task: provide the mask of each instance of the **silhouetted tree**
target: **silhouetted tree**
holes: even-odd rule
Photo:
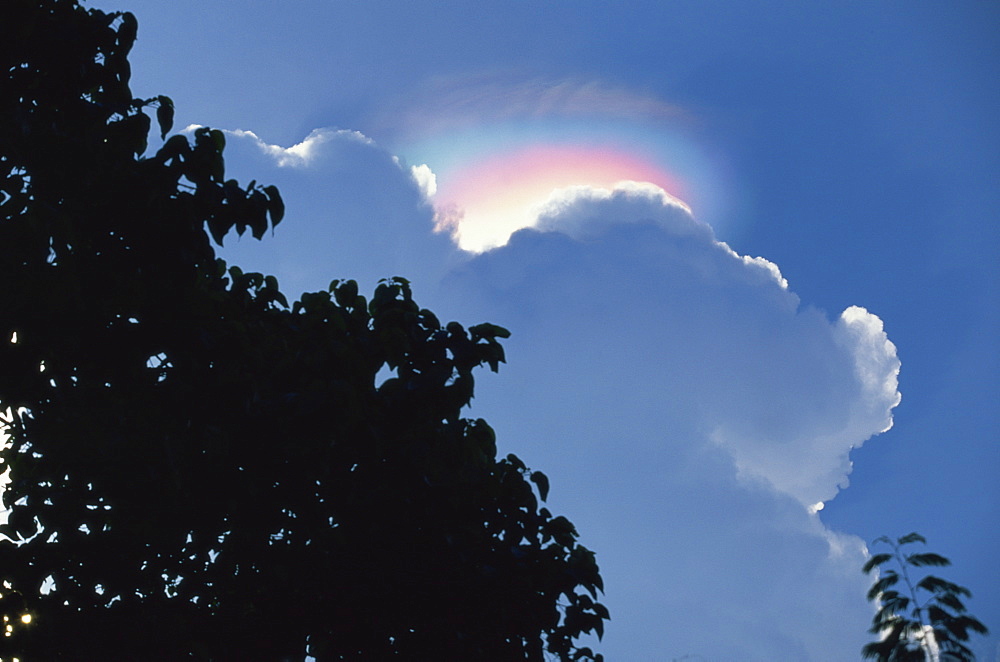
[[[274,278],[226,266],[212,247],[234,230],[261,238],[282,219],[284,208],[276,188],[225,180],[222,132],[206,129],[169,137],[153,155],[145,157],[153,110],[163,139],[171,128],[174,106],[168,97],[132,98],[127,54],[138,31],[133,15],[82,9],[75,0],[12,0],[0,12],[0,278],[0,402],[8,409],[6,462],[11,474],[4,500],[11,508],[0,547],[0,612],[7,627],[0,649],[3,660],[274,660],[295,659],[524,660],[601,658],[576,646],[582,633],[602,633],[608,610],[595,601],[602,585],[593,553],[578,544],[572,523],[539,507],[549,483],[512,455],[498,460],[493,430],[484,421],[461,416],[473,393],[473,370],[484,364],[497,371],[507,331],[491,324],[445,324],[415,303],[405,279],[385,280],[367,301],[353,281],[340,281],[289,304]]]
[[[903,547],[915,543],[926,543],[925,538],[915,532],[893,540],[884,536],[874,541],[890,545],[892,552],[875,554],[862,567],[866,574],[879,568],[879,576],[867,594],[868,601],[878,601],[879,607],[869,632],[879,635],[879,640],[863,647],[863,657],[881,662],[957,662],[974,660],[974,655],[964,644],[969,638],[969,631],[984,634],[989,631],[982,623],[968,613],[961,598],[972,596],[968,589],[929,574],[914,583],[908,569],[932,566],[947,566],[951,564],[947,558],[934,553],[906,553]],[[894,562],[895,568],[885,568],[890,562]]]

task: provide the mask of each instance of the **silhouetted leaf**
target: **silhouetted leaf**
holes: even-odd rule
[[[958,595],[970,596],[968,589],[929,574],[913,584],[907,575],[905,590],[917,594],[923,591],[923,597],[914,602],[906,595],[891,589],[901,577],[894,571],[888,570],[874,583],[867,594],[868,600],[879,600],[880,606],[873,618],[870,633],[879,635],[880,640],[866,645],[862,650],[863,658],[890,662],[909,660],[924,661],[923,639],[927,628],[932,627],[937,645],[943,653],[941,659],[971,660],[967,649],[959,642],[968,639],[967,630],[980,623],[964,613],[965,607]],[[904,555],[901,551],[901,546],[915,542],[927,543],[925,539],[916,532],[894,540],[882,537],[873,542],[888,544],[894,552],[877,554],[866,562],[863,569],[866,573],[892,559],[902,567],[946,566],[951,564],[945,557],[931,553]],[[984,629],[974,631],[986,634]]]
[[[952,564],[947,558],[933,553],[922,553],[920,554],[911,554],[906,557],[906,562],[913,566],[919,567],[926,566],[948,566]]]
[[[267,195],[268,201],[268,211],[270,215],[272,227],[278,225],[284,217],[285,207],[277,187],[268,185],[263,189]]]
[[[547,477],[540,471],[535,471],[530,474],[531,481],[535,483],[539,490],[539,494],[542,501],[546,501],[549,490],[549,482]]]
[[[127,53],[134,43],[137,35],[138,25],[136,17],[131,12],[124,12],[120,15],[121,21],[117,31],[118,42],[120,47]]]
[[[495,338],[510,338],[510,332],[506,329],[497,325],[488,323],[475,325],[470,327],[469,330],[473,340],[484,338],[490,339]]]
[[[885,553],[881,553],[872,556],[864,565],[862,569],[864,573],[868,574],[876,567],[885,563],[893,558],[892,554]]]
[[[916,587],[934,593],[944,592],[959,595],[971,596],[971,594],[968,589],[947,581],[936,576],[928,575],[921,579],[916,585]]]
[[[174,116],[174,106],[173,102],[168,96],[161,96],[156,97],[157,106],[156,109],[156,117],[160,132],[161,140],[165,140],[167,134],[172,129]]]
[[[939,594],[937,597],[938,602],[958,612],[962,612],[966,610],[964,603],[953,593],[948,593]]]
[[[912,532],[908,534],[897,539],[897,543],[900,545],[909,544],[915,542],[927,543],[925,538],[916,532]]]
[[[899,578],[895,572],[891,571],[887,572],[874,583],[868,592],[867,597],[869,601],[877,599],[880,594],[897,583]]]

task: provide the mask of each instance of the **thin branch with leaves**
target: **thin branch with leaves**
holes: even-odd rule
[[[979,620],[968,614],[962,598],[972,597],[968,589],[929,574],[914,582],[910,574],[910,568],[951,566],[950,560],[933,552],[909,553],[903,547],[917,543],[926,544],[926,538],[914,532],[893,540],[883,535],[873,542],[889,545],[892,551],[873,555],[862,567],[867,575],[877,570],[877,578],[867,594],[867,599],[880,604],[869,631],[880,636],[880,640],[865,645],[862,652],[864,658],[887,662],[965,662],[974,660],[975,656],[966,645],[971,633],[987,634],[988,630]],[[896,567],[885,567],[893,561]]]

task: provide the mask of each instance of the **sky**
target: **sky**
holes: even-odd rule
[[[379,278],[401,274],[412,281],[417,301],[444,319],[501,324],[512,331],[500,375],[482,374],[470,415],[486,418],[497,431],[500,453],[513,452],[551,479],[550,509],[570,517],[602,566],[612,618],[600,647],[609,660],[832,661],[859,659],[872,615],[861,567],[875,537],[919,531],[955,565],[939,574],[974,591],[968,608],[994,632],[971,643],[980,660],[1000,660],[1000,542],[1000,434],[1000,263],[994,255],[1000,240],[1000,5],[982,2],[832,3],[677,1],[481,3],[295,0],[288,2],[111,0],[96,7],[135,12],[141,29],[131,61],[136,96],[170,95],[177,105],[176,128],[203,125],[226,130],[229,176],[279,185],[288,208],[285,221],[262,242],[228,237],[222,255],[244,267],[277,275],[286,293],[323,289],[334,278],[354,278],[370,291]]]

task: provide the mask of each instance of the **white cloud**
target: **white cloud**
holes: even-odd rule
[[[644,182],[622,181],[615,184],[611,190],[583,185],[554,190],[548,199],[533,207],[531,211],[535,219],[533,226],[542,231],[556,230],[578,239],[601,235],[608,224],[649,221],[657,223],[665,230],[673,234],[709,236],[712,232],[710,228],[693,217],[687,205],[654,184]]]
[[[324,287],[331,277],[358,277],[369,289],[377,277],[399,273],[414,279],[418,300],[445,318],[471,323],[488,320],[510,327],[514,335],[505,345],[510,363],[496,376],[481,380],[472,414],[485,417],[498,430],[501,453],[514,452],[551,477],[550,508],[576,522],[583,542],[598,553],[613,619],[601,648],[610,659],[658,660],[692,654],[706,659],[816,661],[857,658],[870,620],[862,541],[824,528],[818,505],[834,497],[850,471],[849,450],[890,425],[899,363],[878,317],[853,306],[835,320],[800,303],[774,263],[737,254],[663,190],[632,182],[608,189],[576,188],[558,190],[533,210],[540,229],[515,232],[507,245],[463,261],[445,235],[436,233],[427,197],[433,181],[431,169],[409,168],[371,142],[336,133],[297,151],[304,167],[292,169],[278,165],[289,150],[262,149],[255,135],[234,136],[230,148],[257,180],[278,183],[294,220],[279,227],[282,251],[270,256],[275,268],[248,265],[283,274],[282,285]],[[436,292],[429,285],[452,268]],[[259,245],[243,241],[238,252]]]
[[[353,141],[367,145],[375,145],[372,140],[358,131],[326,128],[319,128],[313,130],[304,140],[290,147],[286,148],[271,144],[264,141],[251,131],[237,129],[226,131],[230,136],[252,139],[264,153],[274,158],[279,167],[306,167],[313,163],[319,153],[323,150],[323,146],[334,141],[343,140]]]
[[[437,183],[436,176],[429,166],[425,164],[410,167],[411,175],[426,198],[430,199],[437,193]]]
[[[856,659],[872,614],[865,599],[864,546],[860,539],[825,529],[817,512],[848,480],[851,449],[887,427],[899,398],[895,384],[900,364],[877,316],[852,306],[834,321],[816,309],[802,306],[775,265],[762,258],[741,257],[680,206],[647,187],[607,191],[579,188],[557,191],[539,213],[538,229],[516,232],[506,246],[476,256],[446,283],[471,320],[490,319],[513,330],[507,346],[510,365],[481,387],[474,411],[497,426],[504,453],[511,449],[551,476],[553,509],[567,514],[580,528],[584,542],[596,549],[605,577],[612,617],[603,649],[611,659],[668,659],[691,653],[710,659],[769,660]]]
[[[855,372],[866,393],[867,414],[876,418],[874,425],[879,426],[879,432],[888,431],[892,425],[892,417],[886,413],[901,402],[901,397],[897,389],[900,362],[896,355],[896,347],[888,338],[884,330],[882,321],[862,307],[851,306],[842,313],[838,325],[842,344],[851,348],[855,358]]]
[[[444,235],[434,234],[433,211],[427,201],[435,182],[434,174],[427,166],[406,167],[400,160],[357,130],[314,129],[304,140],[288,148],[269,143],[249,130],[227,131],[227,177],[278,185],[286,205],[286,220],[275,229],[276,240],[228,237],[222,255],[247,268],[280,275],[283,289],[292,294],[326,288],[333,278],[355,278],[364,289],[372,289],[379,278],[420,273],[436,278],[461,257]]]
[[[435,204],[435,223],[439,231],[447,232],[463,250],[478,253],[505,245],[515,231],[527,228],[549,231],[556,230],[579,239],[600,233],[603,226],[621,222],[615,208],[625,206],[632,215],[626,217],[632,222],[654,220],[672,233],[711,235],[710,227],[694,219],[686,204],[652,183],[623,180],[612,185],[610,189],[597,186],[579,185],[558,188],[542,193],[532,190],[512,195],[507,191],[463,207],[452,204]],[[637,213],[640,207],[646,208],[645,213]]]
[[[787,289],[788,285],[787,281],[782,275],[777,265],[762,257],[754,257],[738,254],[732,250],[732,254],[740,259],[747,265],[751,267],[756,267],[765,270],[783,289]],[[728,245],[720,241],[720,245],[728,249]]]

